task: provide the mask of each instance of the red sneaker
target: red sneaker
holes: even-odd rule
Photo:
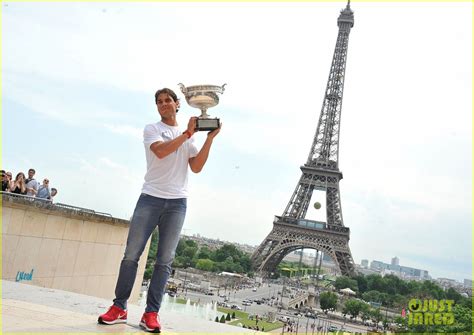
[[[161,329],[161,326],[159,321],[159,317],[157,312],[145,312],[142,317],[139,325],[144,329],[149,332],[156,333],[160,333]]]
[[[122,323],[126,323],[127,319],[127,311],[120,308],[118,306],[112,305],[107,312],[99,316],[98,321],[99,322],[97,323],[110,325],[115,324]]]

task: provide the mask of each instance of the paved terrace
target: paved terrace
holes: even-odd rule
[[[40,287],[2,280],[2,333],[139,333],[144,333],[138,325],[143,311],[142,307],[129,304],[128,313],[128,323],[109,326],[97,325],[97,317],[109,307],[111,301],[103,299],[65,291]],[[226,334],[261,333],[256,331],[205,320],[175,312],[162,312],[161,317],[163,330],[166,334],[187,333]]]

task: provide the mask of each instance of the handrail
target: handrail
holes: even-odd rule
[[[102,216],[112,217],[112,215],[108,213],[100,212],[90,209],[69,205],[61,203],[54,203],[49,199],[45,199],[24,195],[8,192],[0,191],[2,198],[5,197],[20,199],[28,201],[35,204],[42,204],[46,208],[51,208],[53,207],[67,209],[80,213],[84,213],[97,215]]]

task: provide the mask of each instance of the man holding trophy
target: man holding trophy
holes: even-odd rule
[[[215,136],[220,132],[221,126],[218,119],[210,119],[205,110],[209,107],[215,106],[218,102],[217,93],[222,93],[224,86],[193,86],[186,88],[181,83],[181,88],[190,106],[201,108],[202,113],[201,117],[191,117],[184,132],[179,128],[176,116],[181,103],[172,89],[164,88],[155,93],[155,102],[162,121],[144,126],[144,142],[147,166],[143,188],[131,220],[125,253],[121,263],[113,303],[107,312],[99,316],[98,323],[108,325],[127,322],[127,301],[130,296],[136,276],[139,260],[149,238],[157,226],[159,231],[158,247],[154,269],[149,287],[145,311],[140,322],[140,327],[149,332],[159,333],[161,329],[158,313],[170,273],[186,212],[188,192],[188,165],[194,173],[200,173],[206,162]],[[211,130],[199,152],[194,143],[193,134],[199,130]]]

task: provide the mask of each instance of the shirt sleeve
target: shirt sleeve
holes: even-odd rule
[[[145,126],[143,133],[143,143],[148,147],[153,143],[160,141],[160,142],[164,142],[164,140],[159,131],[154,125],[150,124]]]
[[[196,146],[194,140],[195,139],[191,137],[188,141],[189,149],[189,158],[196,157],[199,151]]]

